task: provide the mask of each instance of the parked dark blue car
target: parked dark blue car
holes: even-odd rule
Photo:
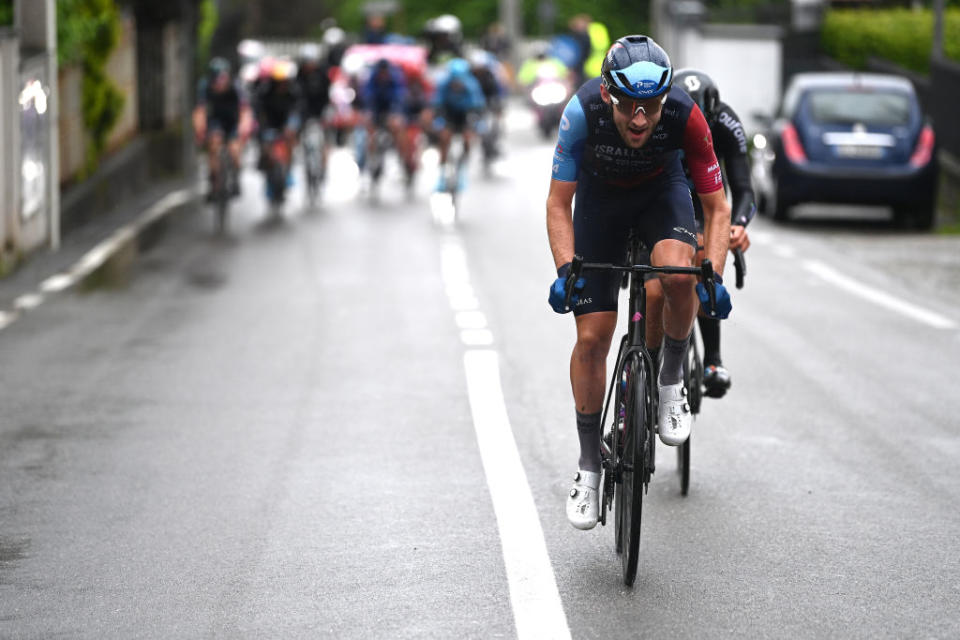
[[[785,93],[777,119],[766,133],[754,138],[754,180],[761,211],[779,220],[787,220],[791,206],[807,202],[882,205],[891,205],[897,223],[905,227],[930,228],[935,220],[937,169],[934,129],[926,122],[912,85],[906,79],[890,75],[850,73],[811,73],[795,75]]]

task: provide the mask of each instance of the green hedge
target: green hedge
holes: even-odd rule
[[[388,19],[388,29],[417,37],[427,20],[445,13],[454,13],[461,19],[465,36],[469,38],[479,37],[489,24],[499,19],[498,2],[464,2],[452,7],[449,3],[437,0],[405,0],[402,4],[402,11]],[[571,16],[586,12],[595,20],[602,22],[607,26],[612,39],[628,34],[645,32],[649,27],[649,0],[636,0],[626,3],[621,0],[594,0],[586,4],[582,0],[554,0],[555,18],[555,30],[563,33]],[[337,4],[335,15],[338,22],[345,30],[362,34],[364,22],[363,6],[370,0],[343,0]],[[521,0],[521,10],[523,29],[526,34],[539,35],[539,23],[537,11],[539,0]]]
[[[933,16],[931,10],[892,9],[884,10],[862,9],[828,10],[821,33],[821,43],[826,54],[856,69],[866,69],[867,59],[872,56],[885,59],[917,72],[928,73],[932,48],[933,26]],[[960,9],[950,8],[945,11],[944,28],[944,43],[945,55],[949,58],[960,61]]]
[[[126,99],[105,73],[106,62],[121,36],[121,26],[119,12],[113,0],[57,0],[57,13],[58,64],[79,64],[83,67],[82,106],[84,122],[92,143],[89,147],[86,170],[92,172],[105,149],[107,137],[121,115]]]
[[[0,26],[9,26],[13,24],[13,0],[0,0]]]

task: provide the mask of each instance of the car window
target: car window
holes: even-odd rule
[[[906,94],[887,91],[845,90],[816,90],[809,93],[809,109],[812,119],[819,124],[854,124],[859,123],[887,126],[908,125],[910,120],[912,101]]]

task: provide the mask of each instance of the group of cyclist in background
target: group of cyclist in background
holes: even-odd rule
[[[206,149],[212,186],[221,171],[238,172],[245,143],[255,139],[260,149],[258,168],[266,174],[266,195],[271,202],[283,202],[285,188],[292,183],[292,159],[298,143],[304,148],[304,158],[315,156],[313,173],[306,165],[307,181],[323,181],[330,147],[353,138],[357,165],[376,182],[382,169],[383,140],[396,152],[405,171],[408,188],[413,186],[425,140],[437,146],[443,163],[453,135],[462,136],[466,154],[478,135],[484,140],[484,158],[489,164],[500,152],[498,141],[502,126],[503,107],[511,79],[506,66],[495,53],[478,47],[465,51],[460,20],[454,15],[443,15],[428,21],[420,36],[424,44],[385,32],[383,20],[371,17],[360,41],[352,43],[343,29],[333,26],[325,30],[321,41],[303,43],[295,56],[272,55],[262,43],[244,40],[238,47],[239,69],[222,56],[212,59],[200,84],[193,120],[197,143]],[[222,146],[229,146],[229,166],[222,167]],[[239,180],[231,181],[233,195],[239,194]],[[320,131],[320,136],[306,136],[311,129]],[[446,188],[441,177],[437,190]],[[311,149],[319,139],[320,150]]]

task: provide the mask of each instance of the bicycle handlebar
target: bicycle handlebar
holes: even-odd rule
[[[734,258],[734,263],[736,274],[736,289],[742,289],[744,285],[744,280],[747,273],[744,252],[738,248],[732,250]]]
[[[609,263],[586,263],[581,256],[574,256],[565,285],[565,308],[569,309],[575,283],[580,277],[583,270],[608,270],[644,274],[651,273],[700,275],[708,295],[711,307],[716,307],[716,299],[715,280],[712,262],[708,259],[704,259],[700,267],[656,267],[649,265],[616,265]]]

